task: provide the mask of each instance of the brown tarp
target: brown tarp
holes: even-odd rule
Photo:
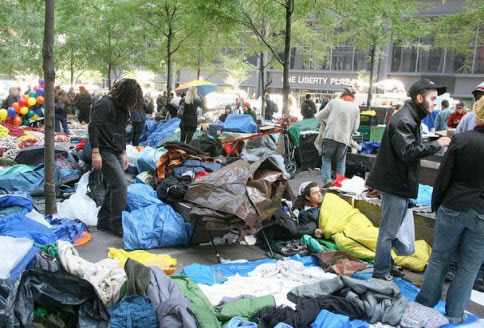
[[[287,183],[281,171],[275,163],[269,159],[264,159],[251,164],[242,160],[237,161],[224,167],[208,176],[202,178],[190,185],[184,199],[200,207],[214,211],[212,216],[207,213],[203,216],[214,218],[221,217],[216,212],[230,215],[240,219],[252,230],[258,230],[262,225],[262,221],[269,219],[280,206],[281,200],[287,189]],[[223,224],[223,218],[218,222]]]

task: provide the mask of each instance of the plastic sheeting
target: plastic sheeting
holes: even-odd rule
[[[44,176],[44,169],[43,164],[30,171],[23,171],[13,172],[9,174],[0,175],[0,192],[5,194],[19,192],[27,193],[38,192],[43,192]],[[77,180],[80,176],[80,171],[76,169],[56,167],[55,177],[56,181],[56,184],[62,184]]]
[[[89,226],[97,226],[99,208],[96,206],[96,202],[87,195],[89,176],[90,172],[87,172],[82,176],[77,185],[76,192],[67,199],[62,202],[57,204],[58,216],[60,217],[72,219],[77,219]]]
[[[32,259],[35,255],[37,251],[34,248],[33,242],[31,239],[23,238],[15,238],[7,236],[0,236],[0,248],[2,252],[2,265],[0,265],[0,279],[7,279],[12,278],[11,274],[15,269],[17,267],[22,264],[24,257],[28,256],[30,252],[30,259]]]
[[[186,223],[183,218],[168,205],[161,203],[156,205],[152,205],[129,212],[123,212],[122,216],[123,228],[123,238],[124,248],[128,250],[141,249],[149,249],[166,247],[181,246],[188,244],[191,234],[191,228],[190,224]]]
[[[367,328],[369,327],[368,323],[360,320],[350,320],[348,316],[337,314],[331,312],[326,310],[322,310],[318,315],[315,321],[311,324],[310,328]]]
[[[163,204],[157,197],[156,191],[150,186],[142,183],[136,183],[128,186],[127,201],[127,206],[126,210],[130,212],[139,209],[147,207],[151,205]]]
[[[256,123],[251,115],[245,114],[242,115],[238,114],[230,114],[226,119],[223,127],[224,131],[236,132],[243,133],[253,133],[257,132],[257,127]]]
[[[146,147],[138,156],[136,165],[138,172],[143,172],[147,171],[153,174],[156,170],[156,166],[159,159],[166,151],[164,148],[154,149],[156,148]]]
[[[156,148],[161,146],[165,141],[165,139],[169,137],[174,134],[174,133],[179,127],[181,120],[177,118],[173,118],[167,121],[157,124],[156,128],[151,127],[152,132],[146,137],[146,141],[142,141],[141,145],[146,146],[152,147]]]
[[[5,281],[0,281],[0,327],[33,327],[34,307],[54,308],[68,318],[71,327],[96,328],[108,328],[109,315],[90,283],[84,280],[63,272],[55,272],[28,270],[23,275],[18,285],[13,285]]]
[[[267,159],[250,164],[242,159],[220,169],[208,176],[202,178],[190,185],[184,199],[206,209],[232,215],[243,221],[251,229],[256,230],[262,226],[262,221],[270,218],[280,205],[281,200],[287,188],[287,184],[280,169],[271,160]]]

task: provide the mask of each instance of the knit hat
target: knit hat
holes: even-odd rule
[[[474,111],[476,116],[477,122],[480,126],[480,124],[484,124],[484,97],[481,97],[474,105]]]
[[[480,92],[484,93],[484,82],[481,82],[480,84],[476,86],[472,92],[473,96],[474,95],[479,92]]]

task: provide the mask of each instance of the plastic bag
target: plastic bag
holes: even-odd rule
[[[63,202],[57,204],[58,214],[59,217],[73,219],[78,219],[89,226],[97,226],[99,207],[96,206],[96,202],[86,195],[90,172],[87,172],[82,176],[77,185],[76,192]]]
[[[415,233],[414,218],[412,210],[408,209],[396,237],[397,239],[394,246],[397,254],[400,256],[405,256],[412,255],[415,251]]]

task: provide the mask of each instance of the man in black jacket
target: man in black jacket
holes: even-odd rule
[[[302,105],[301,112],[303,119],[309,119],[314,118],[315,115],[317,111],[316,108],[316,106],[312,99],[310,94],[307,94],[305,98],[305,100]]]
[[[388,280],[392,280],[391,271],[392,263],[391,250],[408,208],[409,200],[417,197],[418,189],[418,174],[420,166],[420,159],[433,154],[450,143],[450,139],[446,137],[427,143],[422,143],[420,126],[423,118],[433,111],[435,98],[446,91],[445,87],[439,86],[427,79],[416,81],[409,89],[409,95],[412,100],[407,101],[400,111],[392,116],[390,123],[386,127],[379,152],[374,166],[367,181],[369,187],[379,190],[382,195],[382,218],[379,231],[373,277]]]
[[[457,261],[455,277],[450,284],[447,294],[446,313],[451,323],[456,324],[463,322],[464,311],[470,297],[474,280],[484,259],[484,170],[482,170],[482,161],[484,157],[484,97],[474,105],[476,126],[473,130],[455,135],[441,164],[432,197],[432,210],[437,212],[437,217],[434,233],[432,253],[425,275],[424,281],[421,291],[417,297],[417,302],[430,307],[435,306],[441,297],[443,283],[452,255],[457,254]]]
[[[126,206],[127,194],[127,185],[124,172],[128,166],[126,151],[126,128],[130,111],[142,109],[143,103],[142,91],[138,83],[132,79],[122,79],[114,84],[109,94],[98,101],[95,105],[91,114],[91,120],[88,127],[90,145],[92,149],[92,166],[94,170],[102,170],[104,181],[106,185],[106,196],[98,215],[98,229],[111,232],[122,237],[122,228],[121,215]]]

